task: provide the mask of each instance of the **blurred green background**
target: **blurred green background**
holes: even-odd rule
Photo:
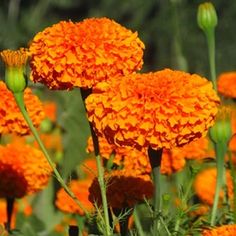
[[[105,16],[113,19],[134,31],[138,31],[140,37],[144,42],[146,46],[144,71],[160,69],[167,67],[186,70],[190,72],[196,72],[208,77],[207,48],[203,33],[198,27],[196,21],[196,14],[198,5],[205,1],[193,0],[92,0],[1,0],[0,19],[0,50],[8,48],[13,49],[22,46],[27,46],[27,44],[37,32],[61,20],[66,20],[79,21],[88,17],[98,17]],[[235,69],[236,64],[234,47],[236,43],[235,25],[236,15],[236,0],[215,0],[211,2],[215,5],[219,18],[218,26],[216,30],[217,64],[217,73]]]

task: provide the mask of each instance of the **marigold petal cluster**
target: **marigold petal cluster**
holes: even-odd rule
[[[27,194],[31,194],[41,190],[47,185],[51,175],[52,170],[41,151],[28,145],[23,145],[19,143],[13,143],[5,146],[0,146],[0,197],[10,197],[21,198]]]
[[[207,168],[199,173],[196,177],[195,181],[194,182],[194,187],[196,195],[197,195],[202,202],[209,205],[213,205],[214,195],[215,195],[216,179],[217,172],[216,168]],[[232,199],[233,195],[233,183],[230,171],[226,171],[226,179],[228,194],[229,198]],[[222,201],[224,193],[223,189],[220,193],[220,198]]]
[[[201,77],[195,74],[192,75],[184,72],[167,69],[158,72],[145,74],[134,74],[99,83],[94,89],[92,94],[85,100],[87,109],[89,121],[93,124],[98,135],[101,136],[105,135],[109,143],[114,143],[121,146],[132,146],[138,149],[149,147],[153,149],[167,148],[168,149],[178,146],[182,146],[196,139],[206,135],[208,128],[214,124],[214,119],[217,112],[217,107],[219,103],[219,99],[216,93],[212,87],[212,83]]]
[[[128,146],[121,147],[110,144],[108,142],[104,137],[99,137],[99,148],[100,154],[104,159],[109,160],[111,157],[111,155],[114,155],[112,160],[114,164],[123,168],[124,169],[129,170],[136,174],[137,176],[141,174],[143,178],[146,174],[149,179],[148,175],[149,176],[151,172],[151,168],[147,154],[146,150],[144,150],[140,151],[131,147],[126,147]],[[91,153],[92,152],[94,151],[93,143],[91,137],[89,137],[88,142],[87,151]]]
[[[4,82],[0,81],[0,91],[1,95],[0,104],[0,134],[14,133],[20,135],[25,135],[30,133],[30,130],[21,113],[16,103],[12,93],[8,90]],[[40,101],[37,96],[33,95],[32,91],[28,87],[24,92],[24,99],[26,108],[33,123],[37,128],[45,116],[42,105]]]
[[[214,228],[213,229],[205,230],[202,232],[202,236],[235,236],[236,228],[236,224],[231,224],[233,225],[225,225]]]
[[[46,118],[47,118],[52,122],[56,122],[57,108],[57,106],[55,102],[47,101],[43,103],[43,107],[45,114]]]
[[[230,72],[226,72],[219,75],[217,83],[218,91],[221,94],[226,97],[235,98],[236,98],[236,71],[232,71]]]
[[[91,180],[90,179],[87,179],[83,180],[72,180],[69,185],[69,186],[71,190],[75,195],[84,207],[89,211],[93,210],[93,206],[88,199],[89,193],[89,188],[91,184]],[[84,215],[84,212],[72,198],[68,195],[62,187],[57,193],[56,196],[56,200],[55,205],[56,203],[57,208],[64,212],[69,213],[75,214]]]
[[[152,183],[150,179],[148,181],[140,176],[137,176],[124,170],[115,170],[105,175],[105,179],[107,184],[106,192],[108,204],[111,207],[119,209],[123,208],[132,207],[138,203],[144,201],[144,199],[148,199],[152,197],[154,188]],[[101,194],[99,185],[97,177],[95,178],[92,183],[89,189],[90,194],[89,195],[89,199],[92,203],[96,203],[100,206],[102,203]]]
[[[144,45],[138,37],[137,32],[134,33],[114,21],[107,18],[89,18],[77,23],[62,21],[52,26],[37,34],[32,41],[30,48],[31,59],[30,63],[32,71],[31,78],[34,82],[40,82],[52,89],[71,89],[74,87],[90,88],[98,82],[106,80],[111,77],[129,74],[142,68],[143,60],[143,53]]]

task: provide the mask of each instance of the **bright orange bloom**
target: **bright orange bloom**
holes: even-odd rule
[[[30,130],[21,113],[16,103],[12,93],[8,90],[4,82],[0,81],[0,92],[1,96],[0,103],[0,134],[15,133],[21,135],[25,135],[30,133]],[[28,87],[24,92],[24,99],[27,110],[35,126],[38,126],[44,118],[45,115],[43,111],[42,105],[40,101],[36,96],[32,94],[31,90]]]
[[[150,147],[153,149],[167,148],[168,149],[178,146],[182,146],[194,140],[206,135],[208,128],[212,126],[217,112],[217,107],[219,103],[219,99],[212,87],[212,83],[205,79],[195,74],[191,75],[187,73],[179,71],[174,71],[166,69],[158,72],[145,74],[134,74],[110,80],[106,82],[97,84],[91,95],[86,99],[86,105],[89,119],[99,136],[105,135],[109,142],[122,146],[132,146],[138,149],[145,147]]]
[[[234,225],[225,225],[214,228],[209,230],[205,230],[202,232],[202,236],[235,236],[236,234],[236,224],[232,224]]]
[[[111,77],[129,74],[142,68],[142,61],[144,45],[138,37],[137,33],[134,33],[114,21],[107,18],[91,18],[77,23],[62,21],[46,29],[35,36],[30,46],[31,62],[30,62],[32,71],[31,78],[34,82],[40,82],[45,84],[51,89],[71,89],[74,87],[90,88],[98,82],[106,80]]]
[[[21,198],[27,194],[31,194],[41,190],[46,186],[49,180],[52,171],[42,152],[28,145],[13,143],[6,146],[0,146],[0,197],[10,197]]]
[[[216,179],[217,172],[216,168],[209,168],[202,171],[197,175],[194,183],[194,187],[196,194],[202,202],[209,205],[213,205],[214,195],[215,195]],[[227,171],[226,174],[226,179],[228,194],[230,199],[232,199],[233,195],[233,184],[231,175],[229,171]],[[220,194],[220,198],[222,201],[223,197],[223,189]]]
[[[87,179],[83,180],[72,180],[69,185],[69,186],[71,190],[75,195],[84,207],[89,211],[93,210],[93,206],[88,199],[89,193],[89,186],[91,185],[91,181],[90,179]],[[55,203],[58,209],[59,209],[64,212],[69,213],[84,215],[84,212],[72,198],[68,195],[62,187],[57,193],[56,197],[56,201]]]
[[[217,86],[218,84],[218,89],[219,93],[220,93],[226,97],[236,98],[236,71],[234,71],[230,72],[223,73],[218,77]]]
[[[138,203],[144,201],[145,198],[148,199],[152,197],[153,193],[153,185],[150,179],[148,180],[144,179],[140,176],[134,175],[125,170],[116,170],[106,174],[105,177],[107,183],[107,187],[106,192],[108,204],[111,207],[120,209],[123,208],[134,207]],[[90,192],[89,196],[89,200],[93,203],[97,203],[99,207],[102,203],[100,189],[97,177],[95,178],[89,190]]]

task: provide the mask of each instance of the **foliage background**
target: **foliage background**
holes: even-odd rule
[[[126,27],[138,32],[140,37],[146,46],[143,71],[162,69],[168,67],[175,69],[180,69],[208,77],[208,59],[206,42],[202,31],[198,28],[196,20],[197,6],[204,1],[194,0],[1,0],[0,11],[0,50],[7,49],[14,49],[27,46],[36,33],[61,20],[80,21],[88,17],[100,17],[105,16],[113,19]],[[64,152],[60,167],[60,171],[66,179],[77,171],[73,168],[87,156],[85,149],[89,130],[82,102],[78,90],[67,92],[50,92],[45,88],[37,87],[37,92],[42,98],[56,101],[58,105],[58,122],[63,133],[63,142]],[[218,74],[224,71],[236,70],[235,50],[236,42],[235,26],[236,12],[236,0],[215,0],[211,2],[215,5],[219,17],[218,26],[216,30],[216,62]],[[31,220],[38,223],[19,223],[26,235],[35,235],[35,232],[47,232],[40,235],[48,235],[54,223],[58,223],[60,217],[51,206],[54,196],[52,183],[46,190],[37,196],[34,206],[35,214]],[[1,80],[5,71],[1,63],[0,72]],[[39,221],[43,224],[33,228],[29,225],[39,225]]]

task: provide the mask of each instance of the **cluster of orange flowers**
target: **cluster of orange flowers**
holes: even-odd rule
[[[123,27],[114,21],[107,18],[91,18],[77,23],[63,21],[50,27],[39,33],[35,36],[31,43],[30,48],[31,59],[30,63],[32,70],[31,77],[33,81],[42,82],[51,89],[70,89],[74,87],[78,87],[89,88],[99,82],[115,76],[124,75],[131,73],[142,68],[143,60],[143,53],[144,45],[137,35],[129,30]]]
[[[51,169],[42,152],[28,145],[24,145],[16,143],[12,143],[5,146],[0,146],[0,197],[11,197],[20,198],[28,194],[34,193],[38,191],[43,189],[47,184],[51,175],[52,170]]]
[[[94,125],[98,135],[104,135],[110,143],[122,146],[132,146],[138,149],[145,147],[150,147],[153,149],[167,148],[168,149],[177,146],[181,146],[205,135],[210,127],[214,124],[214,119],[216,115],[219,99],[210,82],[203,78],[197,75],[193,75],[183,72],[166,69],[155,73],[129,75],[118,79],[112,78],[106,82],[97,84],[94,89],[92,94],[86,99],[86,105],[88,112],[89,121]]]

